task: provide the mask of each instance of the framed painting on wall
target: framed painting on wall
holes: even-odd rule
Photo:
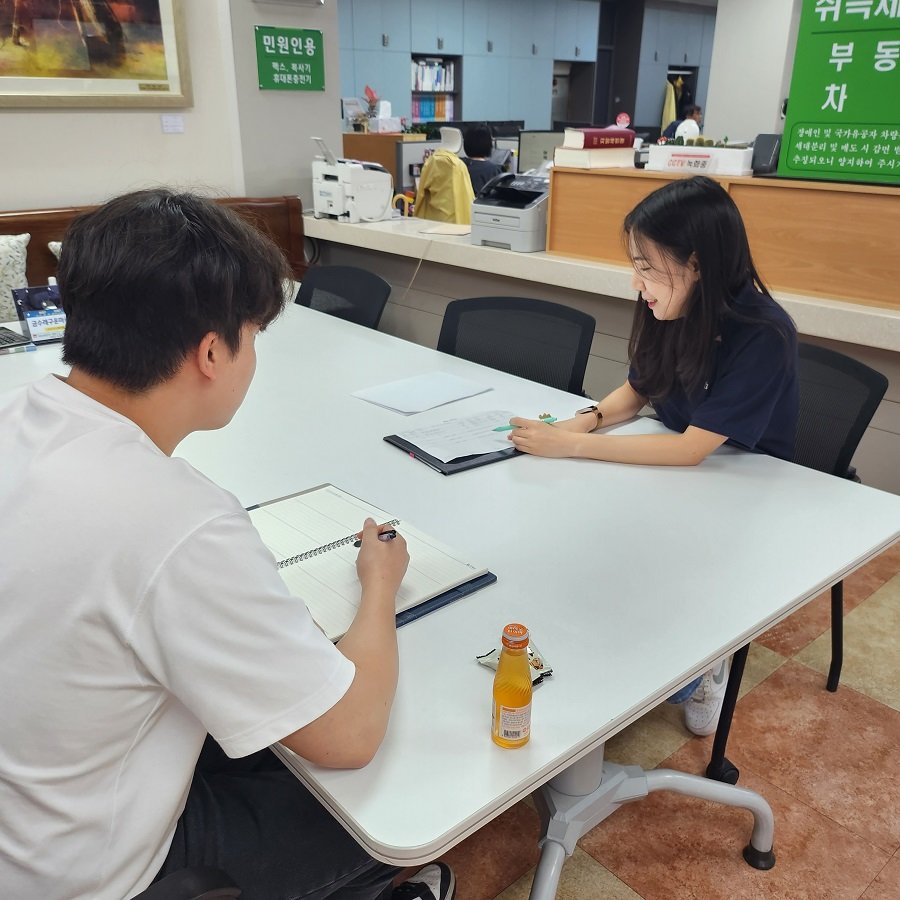
[[[185,36],[179,0],[0,0],[0,107],[189,107],[192,102]]]

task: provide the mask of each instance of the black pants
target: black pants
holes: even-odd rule
[[[167,859],[155,880],[182,868],[199,865],[213,866],[223,870],[242,888],[242,900],[377,900],[391,896],[391,882],[398,869],[372,859],[288,769],[268,749],[241,759],[229,759],[211,737],[207,737],[195,770],[185,809],[178,823]]]

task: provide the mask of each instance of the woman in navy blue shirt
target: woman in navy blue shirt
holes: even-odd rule
[[[767,292],[753,263],[743,222],[733,200],[718,183],[701,176],[673,182],[647,196],[625,217],[624,230],[634,271],[633,286],[640,292],[629,345],[630,368],[627,381],[600,402],[555,425],[514,417],[510,438],[518,449],[541,456],[589,458],[626,463],[658,465],[696,465],[725,442],[748,450],[791,459],[798,415],[797,336],[792,320]],[[686,727],[696,734],[707,735],[716,731],[731,662],[728,657],[669,699],[683,704]],[[633,418],[648,403],[670,431],[662,435],[594,435],[589,432]]]
[[[551,427],[536,420],[513,418],[510,439],[519,450],[541,456],[590,458],[616,462],[657,465],[696,465],[724,443],[787,459],[792,457],[798,409],[797,336],[792,320],[769,294],[753,264],[744,225],[734,202],[719,184],[705,176],[674,181],[648,195],[626,216],[624,228],[634,272],[633,283],[639,294],[629,346],[630,368],[627,381],[598,403]],[[588,432],[630,419],[649,403],[671,433],[652,435],[593,435]]]

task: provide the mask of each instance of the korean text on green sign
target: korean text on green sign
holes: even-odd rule
[[[831,180],[900,183],[900,0],[803,0],[782,149],[778,169],[780,175]]]
[[[322,31],[264,26],[255,26],[256,45],[259,86],[260,90],[297,90],[324,91],[324,60]]]

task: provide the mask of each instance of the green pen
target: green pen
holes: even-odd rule
[[[505,432],[513,430],[519,426],[516,426],[507,424],[507,425],[495,427],[492,431],[499,432]],[[554,423],[557,421],[556,417],[548,416],[540,416],[540,420],[549,425]]]

